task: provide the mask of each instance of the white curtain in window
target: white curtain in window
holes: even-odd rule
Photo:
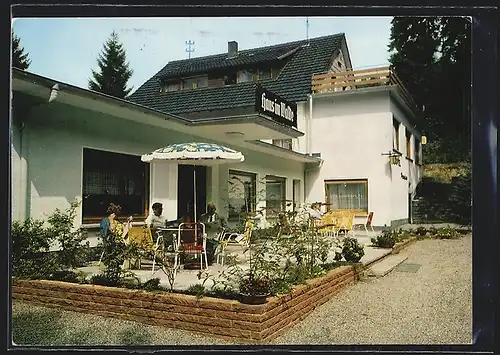
[[[328,203],[331,203],[330,208],[334,210],[339,209],[344,210],[367,210],[366,183],[337,183],[333,184],[331,183],[327,185]]]

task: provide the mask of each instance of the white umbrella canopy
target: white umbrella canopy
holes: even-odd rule
[[[244,155],[240,152],[218,144],[191,142],[189,143],[182,143],[172,144],[158,149],[150,153],[141,156],[142,162],[157,163],[173,163],[187,165],[195,165],[208,166],[231,163],[244,162]],[[194,221],[197,222],[196,199],[196,170],[193,170],[194,190]]]

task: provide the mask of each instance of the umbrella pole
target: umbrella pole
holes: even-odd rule
[[[197,220],[197,204],[196,181],[196,167],[195,165],[193,172],[194,191],[194,221],[196,224]]]

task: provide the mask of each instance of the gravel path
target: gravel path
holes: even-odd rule
[[[376,279],[368,278],[343,290],[333,299],[319,307],[304,320],[275,340],[274,344],[465,344],[470,344],[472,340],[472,236],[468,235],[458,240],[426,240],[418,241],[402,251],[401,255],[405,254],[409,256],[405,263],[422,265],[416,273],[393,271],[384,277]]]
[[[271,344],[421,344],[470,343],[472,338],[472,237],[468,235],[458,240],[424,240],[416,242],[403,251],[409,257],[404,263],[421,264],[420,268],[415,274],[395,271],[380,279],[368,278],[344,289],[331,300],[316,309],[304,320],[275,339]],[[13,301],[13,328],[14,340],[17,344],[52,345],[86,344],[91,345],[131,345],[136,344],[159,345],[189,345],[234,344],[213,337],[195,334],[187,331],[145,325],[132,322],[33,306],[26,303]]]

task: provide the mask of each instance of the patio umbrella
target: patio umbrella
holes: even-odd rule
[[[196,165],[209,166],[227,163],[240,162],[244,162],[244,156],[242,153],[218,144],[191,142],[189,143],[184,143],[172,144],[156,150],[151,153],[142,155],[141,159],[143,162],[164,163],[174,163],[186,165]],[[194,222],[197,223],[196,188],[196,169],[193,169],[194,193]]]

